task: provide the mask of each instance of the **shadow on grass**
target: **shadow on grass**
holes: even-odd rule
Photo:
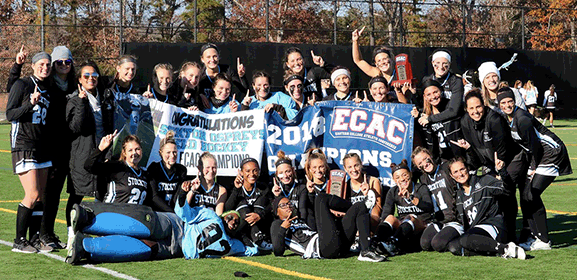
[[[559,182],[568,182],[575,181],[577,185],[577,178],[573,177],[563,177],[561,178],[556,178],[554,182],[556,183]]]
[[[571,215],[554,215],[550,218],[548,218],[549,236],[552,242],[554,248],[563,248],[572,246],[577,244],[577,216]]]

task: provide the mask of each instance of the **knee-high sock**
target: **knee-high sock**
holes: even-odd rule
[[[22,238],[26,238],[26,233],[28,229],[28,227],[33,210],[24,206],[21,202],[18,206],[17,214],[16,227],[16,239],[18,240]]]
[[[31,238],[40,231],[42,221],[44,213],[44,204],[41,202],[37,202],[34,207],[33,210],[32,215],[29,221],[29,239],[33,239]]]

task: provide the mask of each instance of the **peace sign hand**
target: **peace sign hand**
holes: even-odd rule
[[[360,92],[356,91],[356,94],[354,99],[352,100],[356,103],[361,103],[363,100],[359,97],[359,93]]]
[[[306,181],[307,181],[306,186],[307,189],[309,193],[314,193],[315,187],[314,188],[314,183],[311,181],[307,175],[305,175]]]
[[[78,86],[78,97],[82,99],[86,98],[87,97],[87,93],[86,92],[79,83]]]
[[[275,197],[278,197],[281,193],[281,187],[276,178],[277,177],[273,177],[273,186],[272,191]]]
[[[288,229],[289,228],[292,221],[298,218],[297,216],[293,216],[295,217],[285,219],[281,224],[281,228],[282,227],[286,229]],[[292,216],[292,211],[290,213]]]

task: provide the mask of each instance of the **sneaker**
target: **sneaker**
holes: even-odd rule
[[[38,251],[35,247],[31,245],[29,241],[22,237],[19,240],[15,239],[13,245],[12,251],[14,252],[23,253],[37,253]]]
[[[366,207],[369,211],[373,208],[376,202],[376,195],[374,191],[373,190],[369,190],[367,194],[364,202]]]
[[[552,128],[555,128],[553,124],[550,124],[551,129]]]
[[[53,247],[47,245],[43,242],[40,239],[38,234],[36,234],[31,238],[30,242],[39,252],[46,253],[53,251]]]
[[[505,249],[505,253],[503,254],[503,258],[514,258],[523,259],[523,261],[526,257],[525,251],[521,247],[517,246],[514,242],[509,242],[511,243],[508,243],[506,248]]]
[[[380,247],[377,251],[377,252],[381,252],[390,256],[394,256],[400,254],[400,250],[399,250],[397,245],[396,244],[396,239],[390,239],[390,240],[382,242],[378,242],[377,246]]]
[[[525,250],[526,251],[531,251],[531,247],[532,245],[536,240],[533,236],[529,236],[527,239],[527,241],[519,244],[518,246],[519,246]]]
[[[371,250],[365,249],[366,250],[362,250],[359,255],[358,258],[359,261],[378,262],[382,262],[386,260],[386,257],[378,254],[375,252]]]
[[[66,244],[62,242],[56,234],[52,233],[53,234],[49,234],[40,236],[40,240],[45,244],[53,248],[58,250],[60,249],[64,249],[66,248]]]
[[[551,243],[550,241],[546,243],[541,240],[538,237],[530,246],[530,251],[545,250],[551,250]]]
[[[71,225],[72,228],[75,233],[81,230],[87,226],[91,224],[92,218],[92,212],[89,213],[85,208],[80,206],[79,204],[75,204],[72,209],[70,213]]]
[[[258,249],[261,250],[265,251],[269,251],[273,250],[273,245],[267,241],[265,240],[263,240],[257,243],[257,245]]]
[[[68,248],[68,252],[66,257],[65,262],[74,265],[79,264],[86,254],[86,252],[83,247],[83,240],[86,236],[80,232],[77,232],[72,242]]]
[[[355,239],[355,240],[351,246],[350,251],[350,252],[355,253],[360,253],[361,250],[359,240],[359,238],[358,235]]]

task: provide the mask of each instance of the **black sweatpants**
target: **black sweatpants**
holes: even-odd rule
[[[488,232],[481,228],[473,227],[466,232],[459,238],[455,239],[449,243],[448,247],[449,251],[455,255],[462,256],[473,256],[480,255],[489,256],[499,254],[504,254],[506,246],[506,244],[500,243],[489,234]]]
[[[44,213],[41,224],[40,233],[42,236],[52,234],[54,233],[54,227],[60,201],[60,197],[66,178],[70,172],[66,162],[61,162],[51,168],[49,173],[43,201],[44,205]]]
[[[546,210],[543,202],[541,198],[541,195],[548,186],[553,182],[556,177],[554,176],[548,176],[537,174],[535,174],[532,179],[521,191],[521,206],[524,219],[526,219],[533,235],[537,238],[544,242],[549,242],[547,221]]]
[[[423,232],[421,236],[420,243],[422,250],[427,251],[432,251],[443,252],[447,251],[449,242],[455,239],[460,237],[460,233],[454,228],[450,226],[443,227],[443,224],[439,223],[430,223],[427,227]]]

